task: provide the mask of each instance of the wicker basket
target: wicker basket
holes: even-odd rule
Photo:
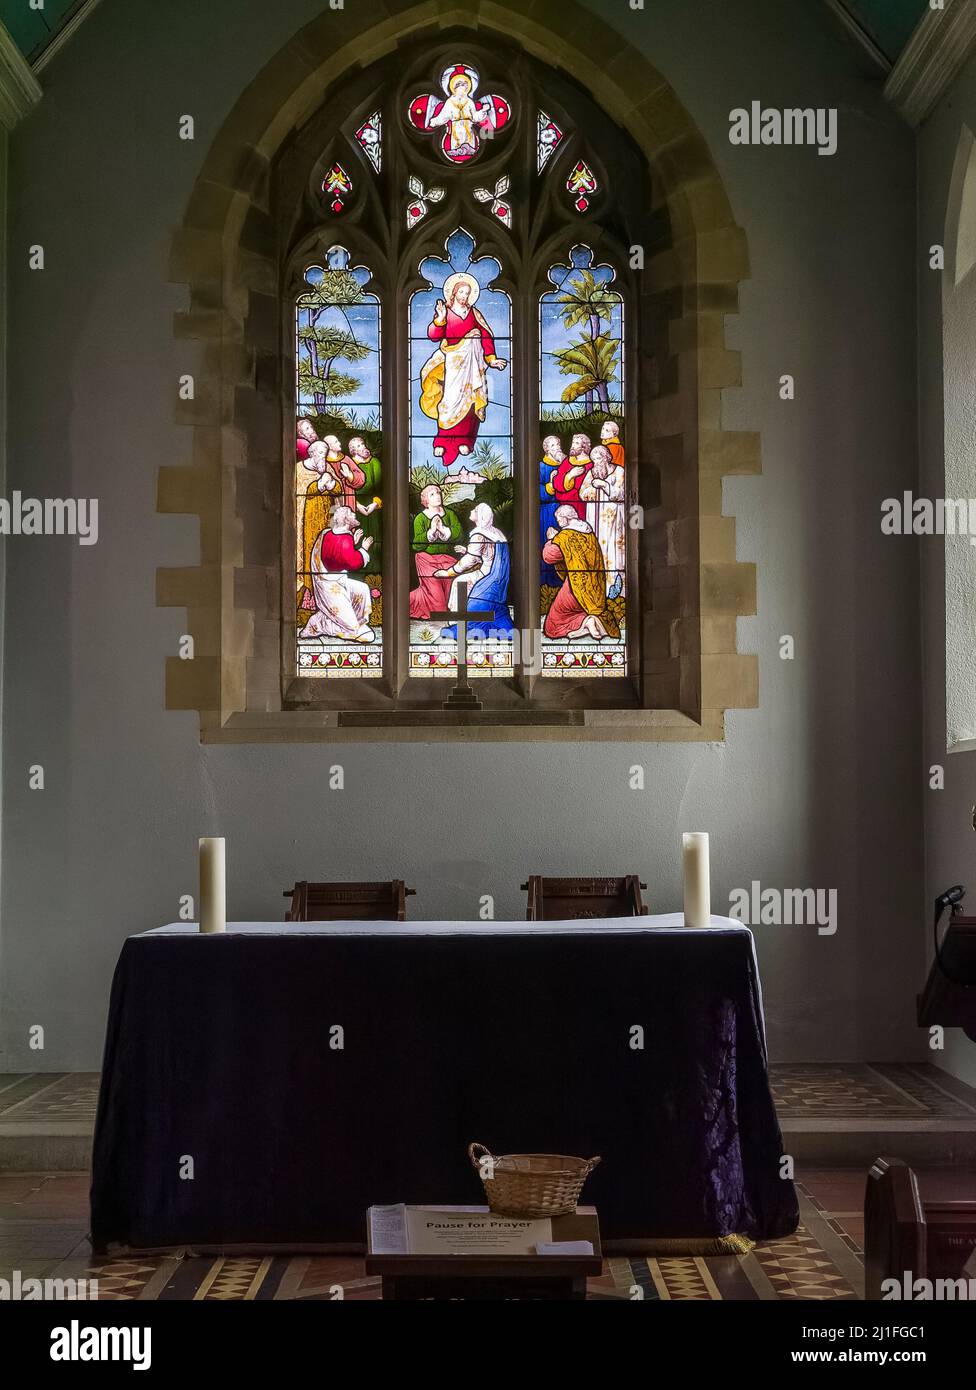
[[[546,1217],[570,1214],[575,1211],[582,1187],[588,1175],[601,1161],[600,1157],[585,1159],[563,1155],[541,1154],[513,1154],[494,1156],[482,1145],[473,1142],[468,1148],[469,1159],[481,1177],[490,1210],[500,1215],[527,1217]],[[491,1159],[490,1164],[484,1164],[485,1158]]]

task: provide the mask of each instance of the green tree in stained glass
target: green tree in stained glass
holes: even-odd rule
[[[366,303],[368,299],[355,275],[349,269],[327,269],[302,298],[302,308],[307,311],[308,322],[300,324],[297,330],[300,347],[304,350],[299,357],[298,382],[302,396],[311,396],[316,405],[324,407],[331,401],[352,397],[360,383],[356,375],[336,369],[336,364],[342,362],[353,364],[367,360],[371,352],[370,346],[358,340],[350,327],[321,326],[318,321],[324,313]]]
[[[619,359],[620,338],[608,335],[603,325],[609,328],[620,302],[619,295],[597,281],[590,269],[580,268],[575,276],[565,279],[561,293],[555,297],[566,330],[583,329],[578,339],[554,354],[561,374],[576,378],[562,391],[562,400],[570,404],[582,396],[588,413],[597,405],[607,413],[610,409],[609,386],[616,376]]]

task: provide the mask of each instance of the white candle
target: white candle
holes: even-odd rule
[[[682,836],[684,903],[684,913],[685,925],[691,927],[706,927],[710,923],[709,835],[703,832],[685,832]]]
[[[220,933],[225,931],[226,919],[225,839],[221,838],[200,838],[199,846],[200,932],[205,933]]]

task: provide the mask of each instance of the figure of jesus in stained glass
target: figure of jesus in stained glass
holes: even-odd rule
[[[496,355],[492,330],[483,315],[474,307],[481,288],[472,275],[457,273],[448,277],[444,286],[445,298],[437,300],[427,335],[438,347],[421,369],[421,411],[438,423],[432,452],[448,469],[459,456],[470,455],[477,439],[480,424],[484,421],[489,399],[488,369],[504,370],[508,360]]]

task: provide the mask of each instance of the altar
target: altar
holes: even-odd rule
[[[499,1152],[557,1152],[602,1158],[581,1199],[597,1208],[606,1241],[741,1235],[765,1240],[792,1233],[799,1217],[792,1183],[780,1177],[782,1143],[767,1080],[760,983],[751,932],[728,918],[694,930],[674,916],[545,923],[236,923],[219,935],[201,935],[193,924],[175,924],[130,937],[123,945],[112,988],[94,1146],[91,1215],[95,1249],[362,1249],[367,1207],[387,1203],[477,1203],[482,1191],[465,1153],[472,1140]]]

